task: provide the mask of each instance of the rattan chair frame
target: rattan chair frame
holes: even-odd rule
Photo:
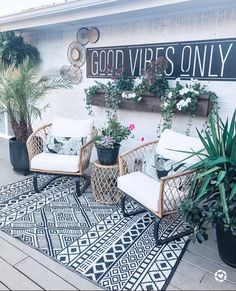
[[[83,176],[87,181],[85,184],[86,186],[89,185],[89,181],[88,177],[84,173],[89,166],[90,161],[93,147],[93,143],[92,138],[97,135],[97,130],[94,126],[91,140],[81,147],[78,157],[78,161],[79,171],[74,173],[75,172],[52,171],[34,168],[31,166],[31,162],[34,156],[40,153],[42,153],[45,147],[48,136],[50,136],[51,132],[52,123],[49,123],[40,127],[31,134],[27,141],[27,148],[28,152],[29,160],[30,171],[34,173],[33,178],[33,183],[35,192],[40,192],[41,189],[47,185],[53,180],[61,176],[74,176],[76,177],[75,181],[76,185],[76,191],[79,197],[83,193],[84,188],[80,192],[80,177]],[[37,180],[40,173],[42,174],[57,175],[53,177],[45,184],[39,190]]]
[[[158,212],[152,209],[146,207],[132,197],[132,199],[142,206],[141,210],[137,210],[128,213],[125,208],[126,198],[126,192],[123,196],[121,203],[121,207],[124,217],[134,215],[140,213],[144,211],[148,211],[152,213],[156,218],[154,226],[154,235],[156,240],[156,244],[160,245],[184,236],[190,234],[193,230],[188,230],[181,233],[168,238],[169,239],[159,239],[158,230],[159,232],[159,225],[161,221],[164,216],[178,212],[179,203],[182,199],[186,199],[189,193],[189,187],[196,174],[196,170],[188,170],[178,174],[172,175],[167,176],[160,179],[160,185],[158,190],[157,188],[157,195],[159,195],[158,206]],[[142,145],[119,156],[119,162],[120,176],[133,172],[138,170],[142,172],[142,162],[145,156],[145,153],[152,151],[155,151],[158,141],[152,141]]]

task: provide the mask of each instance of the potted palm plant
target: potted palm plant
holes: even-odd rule
[[[10,31],[6,32],[1,32],[0,35],[0,59],[3,64],[7,67],[13,63],[16,67],[21,64],[27,58],[29,58],[34,64],[38,64],[40,61],[39,50],[38,52],[37,48],[28,43],[25,42],[22,36],[23,35],[16,35],[13,31]]]
[[[200,243],[208,238],[208,228],[214,226],[216,229],[217,241],[219,253],[222,260],[227,264],[236,268],[236,254],[235,250],[236,242],[236,110],[230,121],[223,122],[217,114],[215,117],[211,114],[209,127],[203,133],[197,132],[202,142],[204,151],[193,153],[193,155],[198,155],[201,159],[198,163],[192,166],[193,169],[200,170],[192,184],[192,189],[187,201],[182,202],[181,209],[183,211],[185,220],[191,225],[194,231],[193,236]]]
[[[106,126],[99,130],[100,133],[96,136],[95,136],[93,140],[97,150],[98,159],[101,165],[111,165],[116,164],[118,155],[119,155],[120,143],[131,135],[135,125],[131,124],[128,128],[127,126],[123,126],[118,120],[115,114],[112,116],[108,116],[108,120]]]
[[[0,71],[0,108],[4,111],[6,111],[10,119],[11,126],[15,136],[9,140],[10,158],[13,169],[19,171],[27,172],[29,169],[28,155],[27,153],[26,142],[29,136],[32,132],[32,123],[35,118],[41,118],[41,112],[46,109],[49,105],[41,106],[39,103],[48,92],[50,90],[61,88],[70,88],[71,86],[68,82],[60,78],[38,77],[36,74],[36,66],[28,59],[26,59],[16,67],[14,64],[10,64],[7,68],[3,66]]]

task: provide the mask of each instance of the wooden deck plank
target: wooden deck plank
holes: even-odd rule
[[[235,283],[236,285],[236,273],[232,268],[228,267],[223,268],[222,265],[221,265],[198,254],[198,255],[187,250],[184,256],[183,255],[183,260],[193,265],[197,266],[202,269],[208,272],[208,273],[215,274],[216,271],[220,269],[225,270],[227,273],[227,281],[231,282],[229,283]],[[236,290],[236,286],[235,284],[235,288]]]
[[[216,240],[209,238],[211,239],[209,239],[202,244],[203,247],[206,247],[211,248],[215,250],[217,250],[218,249],[217,242]]]
[[[36,261],[29,257],[28,257],[15,265],[15,268],[19,270],[32,280],[42,287],[43,289],[48,290],[78,290],[73,286],[68,283],[55,274],[55,273],[51,272],[46,268]]]
[[[171,284],[169,284],[166,289],[168,291],[176,290],[180,290],[180,289],[176,287]]]
[[[236,269],[231,267],[227,265],[221,260],[219,256],[218,249],[216,249],[208,248],[207,246],[194,243],[196,244],[190,244],[188,248],[188,250],[197,255],[199,255],[218,264],[223,268],[231,269],[235,274],[235,284],[236,282]]]
[[[171,285],[172,285],[181,290],[207,290],[206,286],[203,284],[195,281],[189,278],[188,278],[182,274],[177,271],[176,271],[171,281]],[[211,290],[213,290],[212,288]]]
[[[9,264],[2,259],[0,259],[0,281],[5,285],[11,290],[42,290],[42,288],[41,288],[26,276]]]
[[[205,270],[198,268],[198,267],[191,264],[182,260],[181,261],[178,266],[177,271],[183,275],[186,276],[186,279],[189,278],[192,280],[193,280],[200,283],[202,280],[206,272]]]
[[[16,248],[9,243],[4,240],[1,237],[0,239],[0,257],[2,258],[10,264],[13,265],[19,262],[27,257],[27,254],[26,254],[20,250]]]
[[[210,289],[211,287],[214,290],[236,290],[236,286],[234,284],[230,283],[227,281],[221,282],[221,283],[216,281],[215,276],[207,272],[202,281],[202,285],[203,283],[205,287],[206,285],[206,290]]]
[[[9,290],[0,280],[0,290],[7,290],[5,291]]]
[[[80,290],[104,290],[102,287],[95,284],[76,273],[68,269],[63,265],[57,261],[53,260],[53,259],[48,257],[37,250],[33,248],[28,246],[22,242],[1,231],[0,232],[0,238],[4,239],[15,247],[19,249],[35,260],[40,263],[59,276],[64,280],[68,282]]]

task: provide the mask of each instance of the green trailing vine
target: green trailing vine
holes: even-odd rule
[[[94,85],[85,90],[86,96],[86,105],[89,115],[93,115],[92,105],[92,101],[98,90],[104,90],[104,100],[107,114],[109,117],[116,113],[119,108],[122,99],[128,99],[137,102],[142,101],[142,95],[146,92],[152,93],[156,98],[160,98],[161,102],[161,119],[157,129],[157,134],[159,137],[163,130],[172,127],[173,117],[176,112],[182,112],[188,115],[187,127],[185,133],[189,136],[199,99],[203,95],[208,95],[210,106],[210,112],[217,115],[218,109],[218,96],[213,92],[208,90],[200,81],[192,79],[188,82],[183,82],[177,77],[175,87],[169,87],[168,81],[166,80],[165,71],[168,66],[167,60],[161,57],[154,61],[151,62],[142,76],[135,79],[129,78],[125,68],[114,69],[110,68],[111,79],[113,79],[105,84],[97,81],[96,81]],[[206,129],[209,123],[207,118],[204,124],[204,129]]]
[[[97,90],[104,90],[105,100],[105,105],[107,113],[110,114],[116,112],[119,107],[122,98],[132,100],[135,102],[140,102],[142,99],[142,94],[145,92],[149,92],[153,94],[158,98],[162,96],[167,88],[169,88],[168,83],[165,77],[165,71],[167,68],[167,61],[164,57],[160,57],[156,60],[151,62],[142,76],[135,79],[129,78],[126,69],[123,67],[116,69],[110,68],[109,72],[112,80],[105,84],[95,81],[95,85],[91,86],[87,89],[85,89],[86,97],[86,107],[88,111],[89,115],[93,115],[92,105],[92,101],[94,96],[97,92]]]
[[[185,112],[188,116],[188,120],[185,134],[189,136],[195,114],[196,109],[200,96],[204,95],[208,95],[209,100],[210,104],[210,112],[217,113],[218,109],[218,99],[217,95],[213,92],[207,90],[205,85],[203,85],[197,80],[191,79],[191,81],[183,83],[179,78],[177,78],[175,87],[167,89],[161,98],[161,119],[160,123],[158,127],[158,137],[164,129],[171,129],[174,115],[177,112]],[[206,120],[206,125],[208,122]]]

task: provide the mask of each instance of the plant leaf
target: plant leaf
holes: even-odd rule
[[[229,200],[232,200],[236,194],[236,184],[234,184],[231,191],[229,198]]]
[[[227,171],[220,171],[218,175],[217,180],[216,186],[218,186],[222,181],[227,173]]]
[[[225,187],[224,183],[220,183],[222,184],[219,184],[219,188],[221,200],[221,204],[223,208],[223,211],[225,215],[227,222],[228,224],[230,221],[229,216],[227,203],[226,198]]]
[[[232,142],[231,154],[230,155],[230,160],[232,164],[236,165],[236,135],[235,135]]]
[[[198,174],[195,179],[198,179],[207,175],[220,169],[222,168],[220,167],[216,166],[203,172]]]
[[[236,115],[236,110],[235,110],[231,121],[230,126],[228,133],[228,137],[226,147],[227,148],[230,144],[232,140],[234,135],[235,135],[235,131]]]
[[[209,176],[205,176],[205,177],[202,184],[200,189],[196,196],[196,201],[199,201],[206,193],[207,192],[207,188],[212,178],[213,174],[211,173],[209,174],[207,175]]]

